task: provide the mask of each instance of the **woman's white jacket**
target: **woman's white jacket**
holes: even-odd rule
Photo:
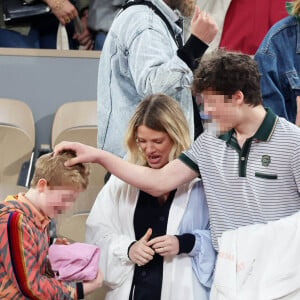
[[[207,290],[204,286],[210,286],[215,259],[215,254],[210,241],[207,206],[202,184],[199,179],[178,188],[170,208],[167,227],[167,234],[172,235],[183,233],[194,233],[196,237],[196,242],[191,254],[183,254],[170,258],[164,258],[161,300],[203,300],[207,299]],[[99,193],[86,223],[86,242],[97,245],[100,249],[100,267],[104,276],[104,284],[110,288],[106,296],[106,300],[128,300],[134,272],[135,265],[128,257],[127,253],[129,245],[135,240],[135,236],[133,224],[133,219],[139,193],[138,189],[113,176],[109,180]],[[197,197],[188,204],[192,189]],[[185,213],[187,221],[181,222]]]

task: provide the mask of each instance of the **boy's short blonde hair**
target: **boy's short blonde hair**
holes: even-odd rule
[[[67,150],[62,152],[55,156],[51,153],[46,154],[39,157],[36,163],[35,168],[34,174],[31,183],[31,187],[36,187],[39,180],[43,178],[47,181],[49,188],[60,187],[66,187],[73,188],[77,190],[86,190],[88,183],[88,177],[90,172],[88,164],[77,164],[70,167],[65,167],[64,163],[71,158],[76,156],[74,151]]]

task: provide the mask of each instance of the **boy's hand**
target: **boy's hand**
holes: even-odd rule
[[[61,245],[67,245],[71,243],[65,238],[56,238],[55,242],[54,243],[54,244]]]
[[[94,280],[83,282],[83,285],[84,295],[86,295],[94,291],[99,288],[103,285],[103,275],[100,269],[99,268],[97,276]]]
[[[94,147],[86,145],[81,143],[75,142],[71,142],[63,141],[56,145],[54,149],[54,156],[57,156],[56,155],[64,150],[72,150],[76,153],[76,157],[72,158],[65,163],[65,166],[70,166],[74,165],[78,163],[83,163],[96,162],[99,154],[98,154],[100,150]]]

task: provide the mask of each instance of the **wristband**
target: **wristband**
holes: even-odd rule
[[[137,241],[133,241],[129,246],[127,251],[127,255],[131,262],[131,259],[129,255],[129,253],[131,246]]]
[[[178,254],[187,253],[189,253],[193,248],[195,244],[195,236],[196,235],[187,233],[187,234],[178,235],[174,235],[178,238],[179,244],[179,250]]]
[[[82,282],[78,282],[76,283],[77,299],[84,299],[84,295],[83,284]]]

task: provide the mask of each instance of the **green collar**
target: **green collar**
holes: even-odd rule
[[[234,129],[231,129],[231,130],[219,136],[218,138],[223,140],[227,143],[230,141],[232,136],[234,132]]]
[[[262,123],[253,137],[254,138],[261,141],[269,141],[271,137],[275,127],[278,117],[274,114],[272,110],[268,108],[266,108],[267,113]],[[228,144],[231,139],[235,129],[231,129],[231,130],[219,136],[219,138],[225,141],[227,142]]]
[[[293,2],[286,2],[285,5],[286,10],[289,15],[292,16]]]

